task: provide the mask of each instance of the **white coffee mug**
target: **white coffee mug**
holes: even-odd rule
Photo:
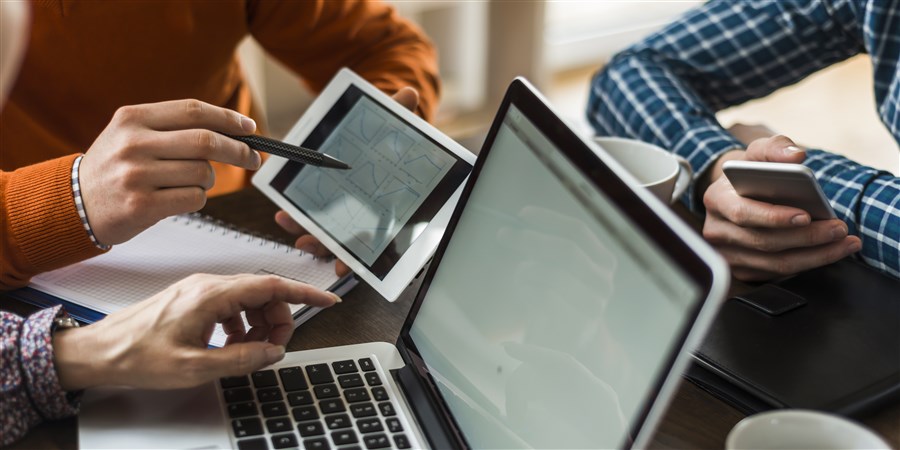
[[[693,172],[687,160],[652,144],[632,139],[612,137],[595,137],[594,141],[635,177],[641,185],[648,189],[658,198],[666,203],[673,203],[681,197],[691,182]]]
[[[889,445],[872,431],[850,420],[834,415],[809,410],[780,410],[757,414],[746,418],[732,428],[726,439],[726,450],[762,449],[890,449]]]

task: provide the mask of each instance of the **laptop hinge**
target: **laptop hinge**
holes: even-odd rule
[[[403,392],[417,420],[431,447],[437,449],[460,448],[460,444],[453,439],[453,434],[438,412],[438,408],[428,394],[421,380],[416,376],[414,367],[407,365],[402,368],[391,370],[391,374]]]

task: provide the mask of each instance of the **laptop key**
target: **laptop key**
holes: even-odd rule
[[[395,444],[398,449],[407,449],[411,448],[410,442],[404,434],[397,434],[393,436]]]
[[[300,391],[298,392],[292,392],[287,394],[287,398],[290,405],[295,406],[308,405],[313,404],[313,399],[312,394],[308,391]]]
[[[372,393],[372,397],[377,401],[386,401],[390,399],[385,388],[383,387],[374,387],[371,389]]]
[[[332,383],[335,381],[327,364],[316,364],[314,365],[306,366],[306,370],[310,383],[315,385],[319,384]]]
[[[361,358],[363,359],[359,359],[359,366],[362,370],[367,372],[370,371],[374,371],[375,367],[373,361],[369,358]]]
[[[336,414],[338,415],[326,416],[325,419],[325,423],[327,428],[331,430],[346,428],[353,426],[351,420],[347,414]]]
[[[235,377],[220,378],[220,382],[221,386],[224,389],[247,386],[249,385],[249,378],[246,376],[239,376]]]
[[[357,420],[356,424],[358,429],[364,434],[374,432],[383,431],[384,429],[380,420],[376,417],[377,418],[366,418]]]
[[[326,438],[315,438],[313,439],[307,439],[303,441],[304,447],[307,450],[326,450],[331,448]]]
[[[232,426],[235,437],[240,438],[259,435],[263,434],[262,423],[258,418],[248,418],[244,419],[237,419],[232,421]]]
[[[292,430],[292,422],[286,417],[272,419],[266,420],[266,428],[270,434],[285,432]]]
[[[340,374],[353,373],[358,372],[357,366],[353,360],[344,360],[340,361],[332,362],[332,367],[335,373]]]
[[[261,405],[261,409],[263,416],[268,418],[271,417],[284,416],[288,414],[287,408],[283,402],[276,402],[274,403],[266,403]]]
[[[404,430],[398,418],[387,418],[385,421],[389,430],[393,433],[400,432]]]
[[[352,430],[339,430],[331,433],[332,441],[337,445],[343,445],[357,443],[358,439],[356,433]]]
[[[272,444],[276,449],[292,447],[297,447],[298,443],[296,436],[292,433],[288,434],[275,435],[271,437]]]
[[[238,441],[238,450],[268,450],[269,447],[265,438],[256,438],[252,439],[247,439]]]
[[[378,376],[377,372],[369,372],[365,374],[365,377],[370,387],[371,386],[380,386],[382,383],[379,376]]]
[[[301,436],[302,437],[306,437],[322,435],[325,433],[321,423],[317,421],[313,422],[307,422],[298,424],[298,430]]]
[[[358,373],[351,374],[338,376],[338,381],[341,387],[345,389],[359,387],[364,385],[362,378]]]
[[[281,391],[278,387],[271,387],[269,388],[258,389],[256,393],[257,394],[257,398],[260,403],[263,403],[282,400],[283,398]]]
[[[253,400],[253,393],[251,389],[246,387],[241,387],[243,388],[228,389],[223,392],[226,403],[248,402]]]
[[[396,411],[394,409],[393,405],[389,402],[383,402],[378,404],[380,410],[382,415],[386,417],[396,415]]]
[[[319,406],[323,413],[327,414],[341,412],[347,411],[342,400],[338,399],[327,399],[319,402]]]
[[[251,376],[254,386],[257,388],[277,386],[277,379],[273,370],[265,370],[252,373]]]
[[[354,403],[366,401],[370,401],[370,397],[367,390],[364,388],[356,388],[352,389],[348,389],[344,391],[344,395],[345,399],[348,403]]]
[[[321,399],[338,397],[340,394],[336,385],[334,384],[326,384],[320,385],[314,387],[314,391],[317,399]]]
[[[296,422],[301,422],[305,421],[318,419],[319,415],[315,407],[313,406],[304,406],[292,409],[292,416]]]
[[[258,413],[255,402],[247,402],[235,403],[229,404],[227,408],[228,412],[230,418],[237,418],[257,415]]]
[[[361,403],[350,405],[350,411],[354,418],[357,418],[373,416],[377,414],[375,407],[372,403]]]
[[[367,449],[387,448],[391,445],[390,441],[385,434],[374,434],[372,435],[368,435],[363,437],[364,443]]]
[[[297,367],[279,368],[279,373],[285,391],[291,392],[292,391],[308,389],[308,385],[302,372],[301,368]]]

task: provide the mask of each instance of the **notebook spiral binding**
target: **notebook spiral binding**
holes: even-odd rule
[[[186,226],[194,226],[198,229],[206,228],[210,232],[220,232],[224,236],[231,234],[234,239],[245,239],[249,243],[256,243],[260,246],[266,246],[270,245],[274,250],[282,250],[286,253],[295,253],[299,256],[304,256],[308,253],[289,245],[280,242],[273,236],[258,233],[226,222],[208,215],[197,212],[193,213],[183,214],[172,217],[173,222],[182,223]],[[309,255],[318,260],[330,261],[333,257],[321,258],[314,255]]]

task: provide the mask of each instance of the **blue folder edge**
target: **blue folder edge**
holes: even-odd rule
[[[62,304],[70,316],[82,323],[87,324],[93,323],[104,318],[106,314],[97,311],[30,287],[26,287],[7,292],[6,295],[20,301],[42,308],[47,308]],[[353,274],[348,274],[335,282],[328,290],[339,296],[343,296],[359,283]],[[299,326],[323,308],[308,307],[302,309],[293,317],[295,326]]]

